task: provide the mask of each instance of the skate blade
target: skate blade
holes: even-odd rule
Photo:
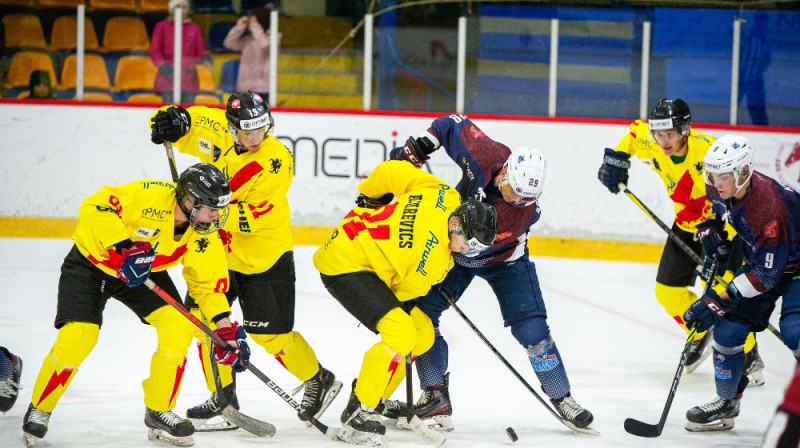
[[[194,443],[192,436],[178,437],[173,436],[167,433],[160,429],[150,428],[148,432],[148,439],[152,441],[163,441],[176,446],[180,446],[185,447],[192,446]]]
[[[382,445],[382,440],[381,435],[373,433],[368,433],[356,430],[348,425],[340,429],[337,436],[339,440],[349,443],[362,446],[368,446],[372,447]]]
[[[419,419],[426,424],[429,428],[437,431],[450,432],[454,430],[454,424],[453,424],[450,416],[444,415],[438,415],[433,417],[423,418]],[[396,422],[395,426],[400,429],[407,430],[414,430],[413,426],[408,422],[407,417],[399,417]]]
[[[323,400],[322,405],[318,412],[314,416],[315,419],[319,421],[321,417],[333,401],[338,395],[343,385],[341,381],[337,380],[334,380],[333,384],[326,394]],[[305,421],[306,427],[311,427],[312,425],[310,421]]]
[[[763,373],[760,369],[759,371],[753,372],[747,376],[749,380],[747,388],[753,388],[763,386],[765,383],[765,379]]]
[[[23,433],[22,438],[22,440],[26,447],[34,447],[39,439],[39,438],[27,433]]]
[[[217,416],[209,419],[189,419],[194,426],[196,432],[211,432],[237,430],[240,427],[230,422],[221,416]]]
[[[735,422],[733,418],[725,418],[713,422],[702,424],[704,423],[700,423],[686,422],[685,429],[690,432],[709,432],[731,430],[734,426]]]
[[[573,431],[579,434],[583,434],[587,435],[598,436],[600,435],[599,431],[598,431],[590,426],[584,428],[580,428],[568,421],[564,420],[563,422],[565,426],[566,426]]]

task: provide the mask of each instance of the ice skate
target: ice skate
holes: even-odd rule
[[[688,421],[685,427],[687,431],[694,432],[701,432],[731,430],[734,426],[734,418],[739,415],[740,403],[741,395],[729,400],[717,397],[710,402],[703,405],[694,407],[687,411],[686,417]]]
[[[318,420],[338,394],[342,387],[341,381],[336,380],[335,375],[320,365],[319,371],[316,375],[304,383],[293,392],[296,393],[304,388],[305,390],[301,404],[301,408],[309,415]],[[306,420],[301,414],[300,420]],[[310,427],[310,421],[305,424]]]
[[[696,370],[702,363],[711,354],[711,350],[709,350],[710,342],[713,341],[713,327],[708,329],[704,336],[699,339],[694,339],[690,344],[686,357],[685,369],[688,374]]]
[[[747,387],[758,387],[764,385],[765,381],[763,373],[764,365],[763,361],[759,355],[757,342],[756,344],[750,352],[745,355],[745,369],[744,374],[748,377],[749,382]]]
[[[550,399],[556,410],[566,422],[580,429],[586,428],[593,422],[593,416],[591,412],[579,405],[571,396],[569,393],[567,395],[559,399]]]
[[[12,354],[5,348],[0,347],[0,348],[10,360],[12,369],[8,377],[0,380],[0,412],[5,413],[12,408],[17,399],[20,386],[20,380],[22,368],[22,361],[19,357]]]
[[[399,417],[406,417],[408,408],[406,403],[402,401],[386,399],[382,399],[380,404],[375,408],[375,412],[380,415],[389,422],[396,423]]]
[[[194,444],[192,434],[196,431],[190,420],[181,418],[172,411],[159,412],[147,408],[144,421],[146,425],[150,429],[148,433],[148,439],[152,441],[161,440],[176,446],[191,446]]]
[[[229,404],[238,410],[239,406],[235,390],[235,381],[224,388],[225,400],[221,400],[216,392],[212,393],[210,397],[203,403],[187,410],[186,415],[192,422],[197,432],[207,432],[231,430],[239,429],[234,423],[228,421],[222,414],[223,409]]]
[[[449,373],[444,375],[444,384],[434,385],[423,389],[422,394],[414,405],[414,410],[416,415],[431,428],[442,431],[452,431],[454,428],[451,417],[452,415],[452,407],[449,395]],[[398,419],[397,426],[404,429],[409,429],[408,425],[404,417]]]
[[[373,410],[362,405],[355,394],[355,390],[356,380],[352,382],[353,387],[348,404],[342,413],[340,419],[343,425],[339,432],[338,437],[343,441],[359,445],[372,446],[377,446],[382,444],[381,436],[385,434],[386,429],[382,423],[380,415]]]
[[[28,409],[23,419],[23,441],[27,447],[31,447],[35,445],[38,440],[43,438],[46,434],[48,429],[49,420],[51,413],[42,411],[30,404]]]

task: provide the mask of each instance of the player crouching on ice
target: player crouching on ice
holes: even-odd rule
[[[779,298],[783,297],[779,324],[784,343],[791,349],[797,348],[800,337],[800,248],[800,194],[753,169],[754,149],[745,137],[727,134],[712,144],[704,158],[704,167],[708,196],[718,217],[723,217],[744,241],[744,266],[739,269],[727,289],[718,294],[711,289],[693,304],[684,315],[684,320],[699,332],[714,326],[713,356],[717,397],[709,403],[688,409],[686,430],[693,432],[727,430],[734,427],[734,419],[739,413],[741,397],[749,379],[743,373],[745,365],[744,343],[750,331],[764,331]],[[723,233],[723,223],[720,219],[715,226],[709,226],[699,233],[707,266],[711,264],[720,247],[729,244]]]
[[[158,344],[151,360],[150,377],[143,382],[146,426],[150,428],[150,440],[162,439],[179,446],[192,446],[193,425],[172,412],[179,392],[186,355],[195,331],[192,323],[145,285],[148,277],[174,298],[179,295],[167,271],[181,261],[184,267],[183,274],[189,290],[207,316],[213,316],[217,335],[237,349],[216,348],[216,361],[239,370],[246,368],[250,356],[244,330],[228,318],[230,310],[225,294],[229,282],[222,243],[216,232],[227,219],[231,190],[222,173],[210,164],[196,164],[182,173],[177,183],[151,179],[145,179],[118,186],[106,186],[82,202],[78,225],[72,237],[75,244],[62,263],[55,326],[59,331],[50,353],[46,356],[35,383],[31,403],[23,421],[24,441],[30,446],[46,435],[50,416],[81,364],[96,344],[107,299],[112,297],[127,305],[141,320],[156,328]]]
[[[329,239],[314,255],[314,263],[327,290],[351,315],[382,339],[365,353],[358,379],[354,381],[349,401],[341,416],[342,428],[338,436],[349,443],[379,445],[385,428],[376,409],[383,399],[388,399],[405,377],[406,355],[418,356],[430,348],[435,337],[431,320],[410,301],[428,292],[433,285],[442,281],[453,265],[452,252],[467,254],[472,250],[490,246],[495,239],[497,223],[496,213],[492,206],[471,199],[461,204],[458,192],[436,177],[404,161],[387,161],[380,164],[358,187],[361,193],[354,208],[337,227]]]

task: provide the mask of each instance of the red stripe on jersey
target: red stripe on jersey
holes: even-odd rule
[[[403,358],[399,353],[396,353],[393,358],[387,370],[387,371],[392,373],[391,374],[388,383],[391,383],[391,381],[396,372],[396,371],[399,366],[400,362]]]
[[[54,371],[45,388],[40,398],[36,404],[37,408],[58,386],[65,386],[71,376],[75,370],[71,369],[65,369],[60,373]]]
[[[676,215],[676,222],[687,224],[696,221],[703,216],[705,210],[711,207],[705,195],[692,199],[691,195],[694,185],[694,180],[689,171],[686,171],[676,186],[673,192],[670,196],[674,202],[685,205],[685,208]]]
[[[232,192],[235,192],[256,175],[263,171],[263,167],[257,162],[251,162],[246,165],[235,174],[228,182]]]
[[[173,401],[176,397],[177,393],[180,388],[181,381],[183,376],[186,364],[186,358],[184,358],[183,363],[177,367],[175,379],[172,392],[170,398],[169,403],[170,407],[174,407],[174,403]]]

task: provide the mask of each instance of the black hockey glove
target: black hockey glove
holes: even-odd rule
[[[704,257],[703,270],[702,274],[705,279],[710,280],[709,278],[712,274],[711,269],[714,259],[718,260],[721,271],[719,272],[724,272],[729,261],[733,244],[727,238],[727,233],[724,229],[724,224],[720,219],[716,218],[705,221],[697,226],[696,239],[702,243],[702,248]]]
[[[433,144],[427,137],[423,137],[416,139],[413,137],[409,137],[405,143],[404,146],[393,149],[390,153],[390,160],[406,160],[412,163],[418,167],[422,167],[429,158],[429,154],[435,151],[435,148]]]
[[[191,118],[187,110],[181,106],[171,106],[164,110],[159,110],[151,120],[151,141],[156,144],[161,144],[166,141],[175,142],[185,135],[189,130],[191,126]]]
[[[395,196],[391,193],[387,193],[379,198],[371,198],[363,194],[360,194],[355,201],[357,206],[363,208],[371,208],[373,209],[381,207],[391,203]]]
[[[623,152],[614,150],[606,147],[602,165],[598,173],[598,178],[603,185],[611,192],[615,194],[619,192],[619,183],[627,184],[628,180],[628,170],[630,167],[629,155]]]

